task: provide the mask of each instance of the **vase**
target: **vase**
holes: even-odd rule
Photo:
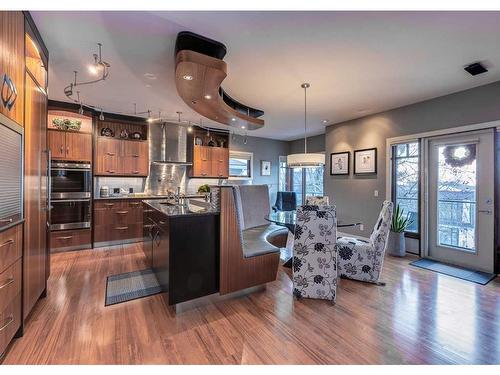
[[[391,231],[390,230],[388,247],[389,253],[390,255],[400,257],[404,257],[406,254],[405,237],[404,232],[398,233]]]

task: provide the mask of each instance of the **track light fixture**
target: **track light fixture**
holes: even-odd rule
[[[99,116],[99,120],[102,121],[104,121],[105,117],[104,119],[103,109],[101,107],[101,112]]]

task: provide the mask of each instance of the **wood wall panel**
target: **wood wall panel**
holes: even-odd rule
[[[46,209],[47,185],[46,125],[47,113],[47,98],[43,91],[39,89],[30,74],[26,74],[25,153],[25,195],[24,204],[25,210],[23,267],[24,271],[23,315],[25,319],[46,288],[46,271],[48,253],[47,244],[47,213]]]
[[[279,263],[279,253],[262,255],[244,259],[241,243],[239,224],[237,219],[236,210],[232,188],[228,187],[221,187],[220,220],[220,293],[221,295],[258,285],[264,284],[275,280]]]

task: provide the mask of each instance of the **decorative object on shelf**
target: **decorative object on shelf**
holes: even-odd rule
[[[129,138],[131,139],[138,140],[142,139],[142,133],[140,132],[133,132],[129,134]]]
[[[304,153],[293,154],[287,155],[287,161],[288,167],[295,167],[308,168],[322,166],[325,164],[325,155],[321,153],[307,153],[307,90],[311,85],[308,83],[304,83],[300,85],[304,90]]]
[[[225,139],[220,138],[216,141],[218,142],[218,146],[222,148],[223,148],[226,142]]]
[[[354,150],[354,174],[358,175],[371,174],[377,174],[377,148],[370,148],[368,149]]]
[[[115,136],[114,131],[110,128],[105,127],[107,128],[101,128],[101,136],[109,137],[113,137]]]
[[[447,164],[454,168],[461,167],[472,164],[475,159],[476,161],[476,144],[467,144],[463,145],[454,145],[446,146],[443,151],[443,155]]]
[[[195,136],[195,145],[202,146],[203,144],[202,138],[197,136],[196,138]]]
[[[120,138],[125,139],[129,137],[129,134],[127,130],[126,129],[122,129],[120,132]]]
[[[350,171],[349,172],[350,162],[350,151],[344,152],[330,153],[330,175],[349,175]]]
[[[405,238],[405,231],[410,227],[413,222],[408,215],[404,215],[404,210],[400,208],[399,203],[393,215],[391,227],[389,235],[389,243],[388,250],[390,255],[394,256],[403,257],[406,255]]]
[[[217,145],[217,144],[213,138],[211,137],[207,144],[207,146],[212,147],[216,147]]]
[[[270,176],[271,174],[271,163],[272,162],[268,161],[261,160],[261,176]]]
[[[79,120],[75,120],[64,118],[66,119],[60,118],[53,118],[52,123],[57,129],[62,130],[76,131],[80,131],[82,122]]]

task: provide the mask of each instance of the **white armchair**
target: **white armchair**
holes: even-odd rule
[[[306,199],[306,205],[329,206],[329,197],[327,196],[307,196]]]

